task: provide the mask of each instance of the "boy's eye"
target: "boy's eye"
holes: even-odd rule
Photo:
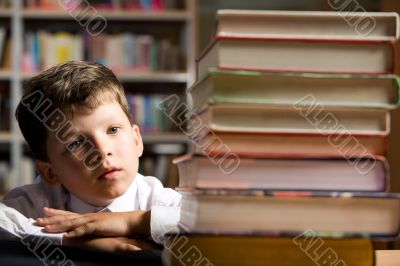
[[[108,133],[113,134],[114,134],[118,133],[120,129],[118,127],[114,126],[112,127],[110,127],[108,131]]]
[[[67,145],[67,149],[71,151],[73,151],[77,149],[81,146],[82,142],[81,140],[77,140],[75,141],[74,141],[71,143]]]

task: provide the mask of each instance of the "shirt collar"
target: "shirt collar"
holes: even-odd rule
[[[85,213],[104,212],[121,212],[132,211],[138,209],[139,203],[137,197],[137,188],[136,177],[130,185],[125,193],[119,197],[115,199],[108,205],[104,207],[97,207],[89,204],[80,199],[76,196],[70,192],[69,203],[69,207],[70,211],[81,214]]]

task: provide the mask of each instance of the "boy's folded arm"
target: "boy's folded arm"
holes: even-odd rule
[[[74,237],[79,237],[91,235],[104,236],[138,237],[136,236],[145,237],[150,236],[150,211],[115,212],[115,213],[108,212],[81,214],[72,213],[67,211],[51,209],[44,210],[51,217],[44,218],[40,218],[36,220],[39,225],[44,226],[45,231],[51,233],[61,233],[66,232],[64,235],[69,238]]]
[[[50,240],[52,244],[59,245],[69,245],[103,251],[116,252],[129,252],[142,249],[146,250],[155,249],[151,244],[144,241],[119,237],[105,238],[77,238],[74,240],[63,238],[63,233],[48,233],[44,232],[42,227],[35,225],[35,220],[27,218],[16,210],[7,206],[0,202],[0,239],[7,239],[14,237],[25,243],[30,243],[30,241],[42,241],[43,239]]]
[[[75,214],[60,210],[51,210],[59,214],[45,218],[37,219],[38,224],[44,226],[46,232],[53,233],[60,233],[67,232],[64,239],[71,238],[94,235],[100,236],[127,237],[147,237],[151,236],[153,240],[159,244],[163,244],[165,235],[169,233],[176,233],[180,214],[180,206],[171,206],[153,205],[152,211],[137,211],[125,212],[105,213]]]

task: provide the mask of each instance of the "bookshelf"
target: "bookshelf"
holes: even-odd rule
[[[7,8],[0,8],[0,18],[10,18],[12,15],[12,10],[11,10]]]
[[[179,11],[175,10],[169,11],[168,10],[160,12],[148,11],[124,11],[120,10],[116,11],[115,10],[111,11],[102,11],[101,15],[108,20],[138,21],[146,20],[147,21],[160,21],[164,22],[169,21],[180,21],[184,22],[190,19],[191,15],[189,11]],[[57,19],[61,19],[72,20],[76,17],[83,17],[83,15],[76,11],[71,13],[71,14],[62,10],[43,10],[39,8],[31,8],[22,12],[22,17],[26,19],[37,19],[41,20],[50,19],[48,20]],[[91,12],[89,12],[84,15],[91,15]]]
[[[154,43],[167,39],[176,48],[178,56],[177,62],[172,62],[166,67],[158,66],[141,69],[126,67],[115,69],[104,63],[112,69],[123,84],[127,94],[155,95],[154,94],[167,96],[173,93],[179,94],[181,99],[185,100],[185,88],[194,81],[194,64],[196,52],[195,32],[195,2],[182,0],[166,0],[165,8],[142,10],[138,9],[104,8],[93,6],[84,12],[80,9],[69,10],[58,7],[27,6],[29,1],[19,0],[12,0],[8,8],[0,6],[0,26],[6,28],[12,48],[9,52],[11,56],[11,64],[7,67],[1,66],[0,71],[0,82],[9,87],[9,131],[0,131],[0,143],[9,154],[9,161],[10,171],[9,184],[10,188],[21,185],[26,178],[21,176],[23,172],[23,163],[27,149],[14,116],[14,112],[22,94],[22,83],[47,67],[44,63],[33,67],[26,67],[27,35],[35,36],[39,31],[46,31],[51,36],[55,36],[57,32],[66,32],[79,37],[84,41],[85,27],[78,23],[88,21],[88,17],[94,21],[104,18],[107,23],[103,33],[107,36],[144,35],[154,38]],[[154,156],[153,152],[158,146],[163,144],[172,145],[171,153],[159,154],[165,162],[165,155],[170,156],[181,147],[187,148],[187,138],[173,126],[164,131],[142,132],[143,140],[150,155]],[[84,42],[80,59],[91,60],[88,56],[89,49]],[[161,169],[155,169],[155,173],[160,173]],[[130,51],[124,50],[123,57]],[[55,5],[60,1],[54,0]],[[167,173],[163,173],[163,179]],[[172,58],[174,53],[170,53]]]
[[[118,79],[122,82],[148,82],[171,83],[181,83],[186,84],[188,81],[188,74],[185,72],[160,72],[138,73],[126,71],[121,71],[117,73]],[[0,80],[4,79],[6,80],[10,79],[11,73],[8,71],[0,71]],[[22,73],[22,79],[25,80],[35,76],[39,72],[32,73],[34,72],[26,73]]]

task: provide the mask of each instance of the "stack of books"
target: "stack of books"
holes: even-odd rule
[[[183,232],[170,235],[166,250],[166,263],[176,265],[262,265],[305,265],[374,265],[374,255],[371,238],[393,238],[398,234],[400,221],[400,197],[389,193],[389,170],[385,157],[387,150],[386,138],[390,130],[390,109],[396,108],[399,102],[399,79],[394,74],[394,42],[399,38],[399,16],[394,13],[351,13],[351,18],[335,12],[301,12],[220,10],[217,15],[218,25],[214,41],[197,60],[197,81],[189,90],[193,113],[188,131],[195,147],[192,153],[176,160],[180,176],[179,186],[183,196],[180,223]]]

